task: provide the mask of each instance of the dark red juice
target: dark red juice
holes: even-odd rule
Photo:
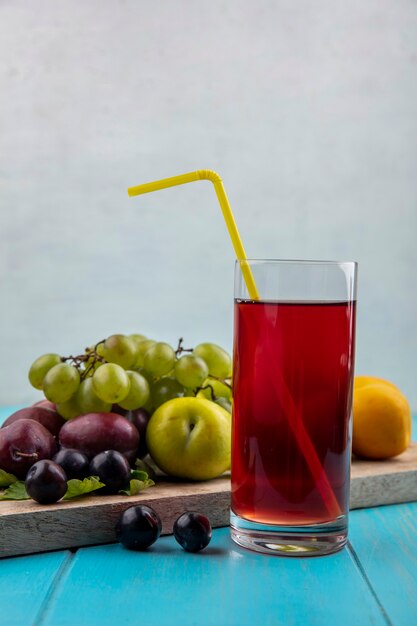
[[[350,418],[354,355],[355,302],[281,302],[236,300],[235,305],[233,437],[232,442],[232,508],[235,514],[250,521],[284,526],[325,523],[347,513],[349,493],[350,443]]]

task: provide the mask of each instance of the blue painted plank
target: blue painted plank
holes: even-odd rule
[[[28,556],[11,558],[0,560],[0,623],[5,626],[19,626],[35,624],[44,604],[47,600],[54,584],[66,562],[72,557],[71,553],[64,551]]]
[[[417,502],[411,503],[359,510],[351,513],[351,522],[350,540],[373,588],[380,599],[388,615],[395,626],[415,626],[417,622]]]
[[[323,558],[297,559],[264,556],[243,550],[233,544],[229,535],[229,529],[214,530],[212,543],[202,554],[185,554],[172,537],[162,537],[149,551],[141,553],[129,552],[118,545],[102,546],[79,550],[59,584],[40,626],[71,626],[84,623],[100,626],[113,624],[134,625],[143,622],[148,626],[189,625],[269,625],[350,626],[354,623],[379,625],[386,624],[381,611],[348,551]]]

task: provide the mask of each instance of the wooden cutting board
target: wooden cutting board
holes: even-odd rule
[[[195,510],[205,514],[210,518],[213,527],[226,526],[229,522],[230,494],[230,480],[227,476],[201,483],[163,482],[135,497],[121,496],[88,496],[80,500],[62,502],[52,505],[40,505],[32,501],[0,501],[0,557],[28,554],[45,551],[113,542],[115,538],[114,526],[122,511],[135,504],[147,504],[157,511],[162,521],[162,534],[171,534],[174,520],[186,510]],[[417,443],[413,443],[408,450],[398,457],[380,462],[354,460],[352,467],[351,496],[350,507],[352,509],[417,500]]]

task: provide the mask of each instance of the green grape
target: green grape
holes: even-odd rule
[[[88,377],[82,381],[76,394],[76,399],[80,410],[80,414],[83,414],[99,412],[111,412],[111,403],[102,400],[95,392],[93,386],[93,381],[91,377]]]
[[[227,385],[222,382],[215,379],[208,377],[201,386],[204,388],[197,393],[197,397],[208,398],[206,399],[213,400],[212,389],[215,399],[220,398],[224,398],[230,401],[232,397],[232,393],[231,389]]]
[[[191,355],[184,355],[175,363],[175,376],[179,383],[185,387],[194,389],[195,388],[201,386],[208,376],[208,367],[204,360],[197,356]]]
[[[97,369],[92,378],[93,386],[94,391],[101,400],[108,403],[115,404],[125,399],[129,392],[130,386],[130,380],[124,369],[120,365],[112,363],[106,363]]]
[[[105,342],[101,342],[91,348],[90,347],[90,351],[95,351],[99,356],[103,357],[104,343]]]
[[[145,354],[149,347],[150,347],[156,343],[153,339],[147,339],[138,343],[137,344],[137,356],[135,365],[135,369],[142,368],[144,364],[144,358]]]
[[[163,377],[154,383],[152,389],[152,397],[153,405],[155,409],[169,400],[174,398],[183,397],[184,393],[184,388],[175,378],[167,377]]]
[[[53,366],[62,362],[61,357],[57,354],[49,353],[51,354],[46,354],[39,357],[33,362],[29,370],[28,377],[31,384],[34,388],[38,389],[42,389],[43,381],[47,373]]]
[[[66,403],[76,392],[80,383],[80,375],[78,370],[73,366],[66,363],[60,363],[53,366],[47,373],[43,382],[43,390],[46,398],[56,404]]]
[[[206,363],[208,367],[210,375],[219,378],[224,379],[231,376],[232,368],[232,361],[230,356],[224,349],[217,345],[212,343],[201,343],[194,348],[193,354],[203,359]]]
[[[231,402],[229,402],[226,398],[222,397],[218,397],[214,402],[223,408],[229,413],[231,414],[232,412],[232,407]]]
[[[152,399],[152,396],[150,395],[148,400],[144,406],[142,407],[141,408],[146,410],[151,416],[155,410]]]
[[[144,361],[143,365],[144,369],[154,376],[160,377],[171,371],[175,363],[176,357],[174,349],[166,343],[158,342],[149,347],[144,356]]]
[[[153,385],[154,381],[154,377],[148,372],[143,368],[141,367],[135,370],[137,372],[146,379],[150,387]]]
[[[72,419],[82,414],[83,412],[80,407],[78,401],[78,390],[70,399],[63,403],[56,404],[56,409],[59,414],[62,417],[67,420]],[[82,382],[79,388],[80,389]]]
[[[144,376],[134,371],[126,371],[130,381],[130,389],[126,398],[118,403],[123,409],[131,410],[141,408],[146,404],[150,396],[150,390],[148,382]]]
[[[103,344],[101,344],[100,355],[108,362],[117,364],[126,369],[128,369],[135,365],[137,357],[137,345],[135,341],[125,335],[119,334],[114,334],[107,338]]]
[[[147,340],[147,338],[145,335],[139,334],[131,334],[127,337],[131,339],[137,344],[138,344],[143,341]]]
[[[146,409],[148,412],[152,414],[154,410],[154,407],[152,401],[152,394],[153,386],[155,382],[154,377],[148,372],[142,368],[138,368],[136,371],[147,380],[149,387],[150,394],[148,399],[146,403],[142,408]]]

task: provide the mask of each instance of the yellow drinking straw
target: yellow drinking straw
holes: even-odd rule
[[[201,180],[208,180],[212,182],[217,195],[226,225],[235,251],[236,257],[241,263],[242,272],[248,291],[249,295],[252,300],[259,300],[259,295],[250,266],[247,262],[247,258],[223,184],[220,176],[215,172],[211,170],[199,170],[132,187],[128,189],[128,196],[134,196],[170,187],[184,184]]]
[[[209,180],[213,183],[237,258],[240,262],[242,272],[251,300],[259,300],[260,298],[256,285],[233,215],[221,178],[217,173],[211,170],[199,170],[131,187],[127,190],[130,197],[171,187],[201,180]],[[299,445],[318,487],[329,514],[338,517],[341,513],[340,506],[314,447],[298,413],[290,393],[283,380],[284,395],[280,398],[289,425]],[[272,381],[275,387],[276,381]]]

